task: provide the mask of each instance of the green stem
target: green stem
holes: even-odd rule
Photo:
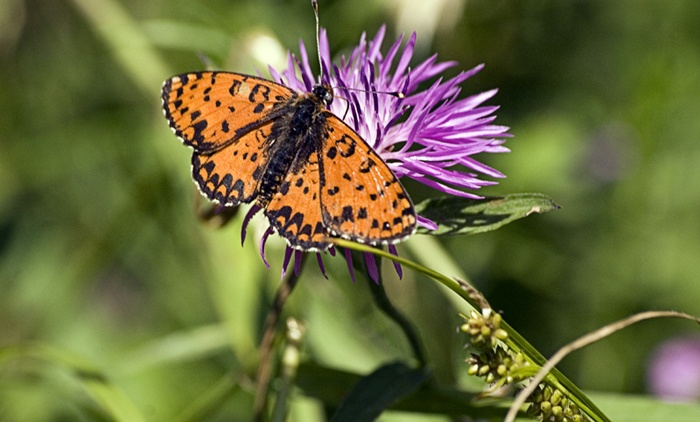
[[[362,267],[375,303],[382,312],[399,326],[403,332],[421,368],[428,364],[417,333],[415,329],[407,317],[405,316],[392,305],[386,293],[383,283],[383,279],[381,271],[381,259],[377,258],[376,263],[378,271],[378,278],[376,283],[370,278],[366,264]]]
[[[254,421],[259,422],[263,420],[264,409],[267,399],[267,393],[272,367],[272,345],[277,325],[281,316],[283,307],[299,279],[294,270],[292,269],[277,292],[271,308],[266,318],[265,327],[260,347],[260,353],[261,357],[256,378],[257,382],[257,388],[254,406]],[[302,268],[305,261],[306,253],[302,257]]]
[[[448,277],[433,270],[406,259],[395,256],[383,250],[346,240],[333,238],[333,242],[336,246],[349,248],[361,252],[368,252],[397,262],[403,266],[423,274],[444,285],[458,295],[476,311],[481,312],[481,303],[470,293],[477,290],[465,282]],[[545,382],[565,392],[569,398],[596,422],[610,422],[609,418],[574,384],[555,367],[545,378]],[[540,368],[547,360],[522,336],[503,320],[500,327],[508,333],[507,346],[515,351],[521,351],[527,360]]]

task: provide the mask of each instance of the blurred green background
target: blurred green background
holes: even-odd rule
[[[193,212],[202,202],[190,179],[189,153],[170,132],[160,110],[160,83],[174,74],[201,69],[200,51],[227,70],[265,74],[268,63],[283,70],[286,49],[297,52],[300,38],[314,51],[314,17],[308,0],[204,1],[180,0],[3,0],[0,4],[0,343],[0,421],[110,420],[93,391],[86,391],[59,362],[76,359],[99,368],[147,420],[173,420],[231,373],[242,383],[210,416],[210,420],[250,420],[253,391],[245,386],[255,374],[260,329],[279,280],[284,243],[273,238],[267,248],[272,270],[265,269],[257,250],[264,223],[259,216],[252,222],[246,246],[240,247],[240,217],[221,230],[200,223]],[[372,37],[383,23],[388,24],[387,45],[400,33],[419,32],[415,64],[437,51],[439,60],[457,60],[463,70],[484,62],[487,68],[463,84],[463,96],[498,87],[500,93],[488,103],[501,106],[496,123],[512,127],[511,154],[476,157],[509,176],[480,194],[542,192],[552,196],[563,209],[516,222],[496,232],[465,238],[415,238],[400,247],[400,253],[450,275],[466,274],[511,324],[545,355],[586,332],[637,311],[671,308],[700,316],[700,2],[692,0],[623,2],[534,0],[442,1],[320,0],[321,25],[328,29],[333,55],[347,53],[365,30]],[[376,310],[362,277],[353,285],[342,260],[325,258],[330,280],[324,279],[314,264],[308,267],[285,312],[306,322],[305,360],[365,374],[380,363],[412,356],[399,330]],[[584,390],[644,394],[646,366],[654,347],[667,338],[698,334],[689,322],[665,320],[639,324],[569,357],[559,368]],[[433,282],[407,271],[400,281],[386,265],[387,289],[396,303],[418,327],[440,384],[475,387],[464,373],[464,336],[455,332],[463,308]],[[322,420],[319,403],[298,396],[291,417],[304,421]],[[416,202],[439,194],[414,183],[406,183]],[[382,420],[441,421],[445,418],[386,415]]]

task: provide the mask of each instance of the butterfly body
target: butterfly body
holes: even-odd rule
[[[415,231],[416,218],[412,203],[399,181],[380,157],[358,134],[327,109],[333,98],[330,87],[317,84],[310,93],[299,93],[283,85],[257,77],[226,72],[194,72],[173,77],[164,83],[162,94],[164,111],[172,129],[184,144],[193,148],[192,167],[194,181],[205,196],[223,205],[235,205],[254,202],[262,208],[271,225],[293,247],[304,250],[326,250],[328,237],[342,237],[369,244],[391,243],[401,240]]]

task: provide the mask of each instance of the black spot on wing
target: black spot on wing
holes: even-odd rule
[[[342,211],[341,216],[341,222],[345,222],[347,221],[354,222],[353,207],[351,206],[345,206]]]
[[[337,154],[337,150],[335,147],[331,147],[326,154],[329,159],[333,159],[335,158]]]
[[[372,167],[376,166],[376,162],[370,158],[365,158],[360,165],[359,170],[362,173],[368,173],[371,169]]]
[[[356,145],[356,141],[351,137],[347,135],[343,135],[341,138],[336,141],[336,146],[338,149],[341,156],[345,158],[351,157],[355,153]]]

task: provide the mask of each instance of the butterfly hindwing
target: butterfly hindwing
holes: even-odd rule
[[[323,242],[329,233],[322,220],[320,201],[320,176],[321,172],[318,159],[318,152],[314,151],[307,158],[299,154],[292,164],[278,191],[271,199],[265,210],[265,214],[276,231],[282,236],[294,247],[306,250],[322,250],[327,248],[328,244]]]
[[[404,239],[415,231],[416,219],[412,202],[402,185],[385,163],[357,133],[330,112],[325,112],[327,137],[322,144],[321,158],[324,183],[320,191],[320,201],[323,223],[333,235],[368,244],[391,243]]]
[[[192,167],[193,177],[199,188],[207,197],[223,205],[236,205],[250,202],[257,196],[259,187],[268,161],[268,144],[273,122],[269,122],[264,125],[246,133],[222,148],[213,152],[201,154],[195,151],[192,158]]]
[[[165,82],[162,89],[162,99],[165,116],[176,135],[187,145],[199,152],[213,151],[221,148],[237,138],[266,122],[272,120],[288,106],[298,95],[294,90],[271,81],[252,76],[228,72],[218,72],[204,71],[188,73],[172,77]]]

